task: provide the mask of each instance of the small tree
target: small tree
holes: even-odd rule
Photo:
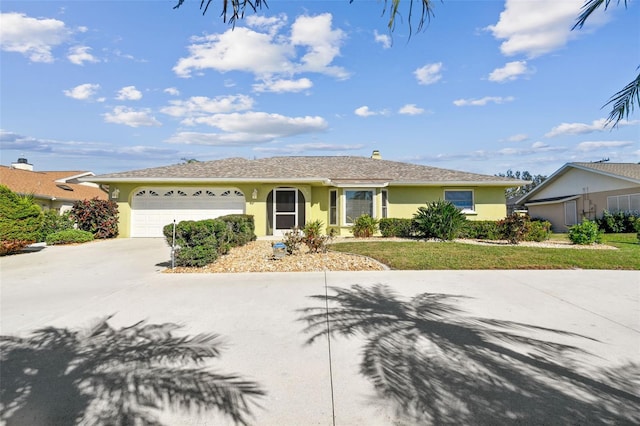
[[[116,203],[110,200],[104,200],[94,197],[92,200],[86,200],[76,201],[73,206],[70,215],[71,218],[77,222],[78,229],[91,232],[96,239],[116,238],[118,234],[118,208]]]
[[[28,245],[33,243],[38,240],[40,230],[43,218],[40,207],[34,203],[32,196],[21,196],[13,192],[6,185],[0,185],[0,255],[4,255],[18,252]]]
[[[419,207],[417,213],[413,215],[417,234],[426,238],[435,238],[446,241],[452,240],[457,237],[466,222],[466,218],[462,212],[454,205],[450,202],[441,200],[428,203],[426,207]]]

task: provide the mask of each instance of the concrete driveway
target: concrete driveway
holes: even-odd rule
[[[267,392],[252,409],[249,423],[259,425],[552,424],[640,423],[640,273],[632,271],[412,271],[240,274],[163,274],[171,253],[162,239],[119,239],[76,246],[47,247],[39,251],[0,258],[2,335],[26,336],[44,326],[74,329],[86,327],[101,316],[114,315],[108,322],[117,329],[139,322],[180,324],[179,335],[214,333],[224,336],[225,350],[209,366],[219,373],[236,373],[259,384]],[[220,414],[164,411],[157,415],[166,424],[195,425],[234,424]],[[303,316],[311,319],[320,335],[311,345]],[[328,317],[324,298],[309,298],[341,291],[339,300],[330,300]],[[33,414],[31,424],[47,424],[47,420]],[[11,401],[2,396],[6,419]],[[23,371],[8,374],[36,374],[22,363]],[[332,332],[347,334],[325,337],[327,323]]]

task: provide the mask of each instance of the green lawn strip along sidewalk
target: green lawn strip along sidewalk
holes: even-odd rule
[[[620,270],[640,270],[640,245],[635,234],[606,234],[602,243],[619,248],[616,250],[602,250],[559,248],[529,247],[513,245],[499,246],[474,245],[454,242],[397,242],[381,240],[374,242],[348,242],[331,245],[332,250],[357,254],[373,258],[396,270],[446,270],[479,269],[593,269]]]

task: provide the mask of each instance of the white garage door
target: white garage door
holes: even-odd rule
[[[233,188],[168,188],[148,187],[137,190],[134,194],[132,200],[131,227],[131,237],[163,237],[163,227],[176,221],[210,219],[229,214],[242,214],[245,210],[245,198],[242,192]]]

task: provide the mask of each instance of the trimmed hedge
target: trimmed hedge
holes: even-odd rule
[[[46,241],[47,236],[53,233],[65,230],[74,229],[74,223],[70,216],[70,212],[66,212],[60,215],[56,210],[48,210],[44,212],[44,217],[40,232],[40,235],[38,241]]]
[[[231,247],[244,245],[250,241],[255,240],[253,215],[228,215],[214,219],[209,219],[197,221],[180,221],[176,226],[175,244],[180,248],[176,250],[176,266],[202,267],[215,261],[221,255],[228,253]],[[163,233],[169,245],[173,243],[173,224],[168,224],[163,229]]]
[[[599,229],[606,233],[631,233],[635,232],[635,225],[640,219],[640,211],[620,211],[615,213],[611,213],[605,209],[601,218],[596,219]]]
[[[502,239],[502,233],[499,226],[498,221],[474,221],[469,220],[465,224],[459,237],[469,239],[478,239],[497,240]]]
[[[52,233],[47,236],[46,241],[47,245],[61,245],[66,244],[83,243],[95,240],[91,232],[75,229],[69,229]]]
[[[379,229],[383,237],[411,238],[415,236],[416,228],[413,219],[407,218],[383,218],[379,220]]]

